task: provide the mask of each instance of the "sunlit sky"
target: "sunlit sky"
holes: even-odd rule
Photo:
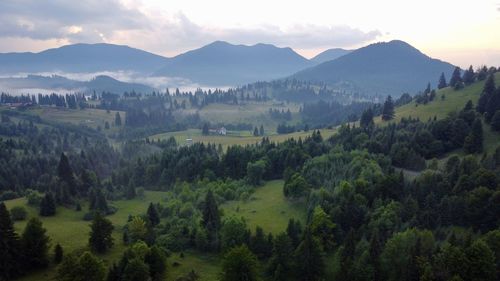
[[[375,42],[396,39],[404,40],[432,57],[439,58],[464,67],[470,64],[477,66],[483,64],[500,66],[500,0],[422,0],[418,1],[390,0],[367,1],[355,0],[334,1],[304,0],[300,1],[282,0],[256,0],[248,1],[226,0],[197,1],[189,0],[100,0],[78,1],[52,0],[45,1],[33,0],[0,0],[0,52],[40,51],[46,49],[74,43],[93,43],[102,42],[127,45],[167,56],[172,56],[204,45],[216,40],[222,40],[237,44],[269,43],[282,47],[290,47],[302,55],[309,58],[326,49],[337,47],[356,48]]]

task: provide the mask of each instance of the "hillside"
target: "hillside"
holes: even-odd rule
[[[322,52],[310,59],[311,61],[316,63],[318,64],[333,60],[350,53],[353,51],[340,48],[332,48],[334,49],[329,49]]]
[[[412,46],[402,41],[394,40],[394,41],[372,44],[354,51],[339,58],[296,73],[292,77],[297,79],[324,82],[342,89],[373,95],[379,94],[384,96],[389,94],[398,96],[405,92],[413,94],[424,88],[429,81],[433,86],[442,72],[449,78],[454,67],[449,63],[428,57]]]
[[[39,91],[41,89],[51,91],[71,91],[86,92],[90,93],[94,91],[100,93],[104,91],[122,95],[125,92],[129,92],[133,91],[141,93],[150,93],[155,90],[151,87],[143,84],[123,82],[106,75],[99,75],[88,81],[80,81],[74,80],[58,75],[47,76],[35,75],[28,75],[25,77],[14,77],[0,78],[0,89],[3,91],[26,92],[31,90],[31,92]]]
[[[308,60],[294,52],[291,48],[280,48],[267,44],[258,44],[250,46],[242,45],[233,45],[226,42],[217,41],[201,48],[184,53],[174,57],[165,64],[164,67],[155,72],[155,76],[161,76],[182,77],[198,83],[217,86],[244,84],[257,81],[270,80],[286,76],[312,65]]]
[[[50,49],[37,53],[6,53],[0,54],[0,73],[4,74],[23,73],[52,72],[65,72],[78,73],[108,71],[130,71],[148,74],[164,65],[169,60],[167,58],[141,50],[125,46],[100,43],[102,44],[79,44],[69,45],[58,48]]]

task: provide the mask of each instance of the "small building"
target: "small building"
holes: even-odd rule
[[[217,134],[222,135],[224,135],[224,137],[227,133],[227,131],[225,127],[222,127],[217,130]]]
[[[187,138],[186,141],[186,145],[188,145],[188,146],[193,144],[193,139],[191,138]]]

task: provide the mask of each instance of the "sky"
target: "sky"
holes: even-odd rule
[[[310,58],[324,50],[337,47],[350,49],[364,46],[371,43],[396,39],[404,40],[428,55],[464,67],[471,65],[491,65],[500,66],[500,0],[422,0],[418,1],[400,0],[326,0],[254,0],[250,1],[228,0],[82,0],[78,1],[56,0],[0,0],[0,52],[35,52],[74,43],[96,43],[101,42],[127,45],[165,56],[172,56],[210,43],[216,40],[223,40],[235,44],[252,45],[258,43],[268,43],[283,47],[290,47],[305,57]]]

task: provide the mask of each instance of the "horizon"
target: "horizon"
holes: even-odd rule
[[[410,3],[388,0],[374,2],[354,1],[349,3],[312,1],[306,5],[298,1],[276,1],[269,4],[262,0],[251,2],[236,2],[221,0],[208,3],[192,1],[170,1],[166,3],[159,1],[131,0],[84,1],[84,3],[67,3],[51,1],[47,3],[29,0],[20,5],[12,0],[0,2],[1,25],[0,30],[0,52],[35,52],[77,43],[104,43],[124,45],[168,57],[174,56],[219,40],[236,44],[251,45],[261,43],[271,44],[280,47],[289,47],[302,56],[309,59],[326,50],[334,48],[355,49],[372,43],[397,39],[404,41],[431,57],[440,59],[461,67],[487,65],[500,65],[500,37],[493,36],[500,27],[500,2],[496,0],[486,0],[481,5],[471,4],[467,1],[425,1]]]

